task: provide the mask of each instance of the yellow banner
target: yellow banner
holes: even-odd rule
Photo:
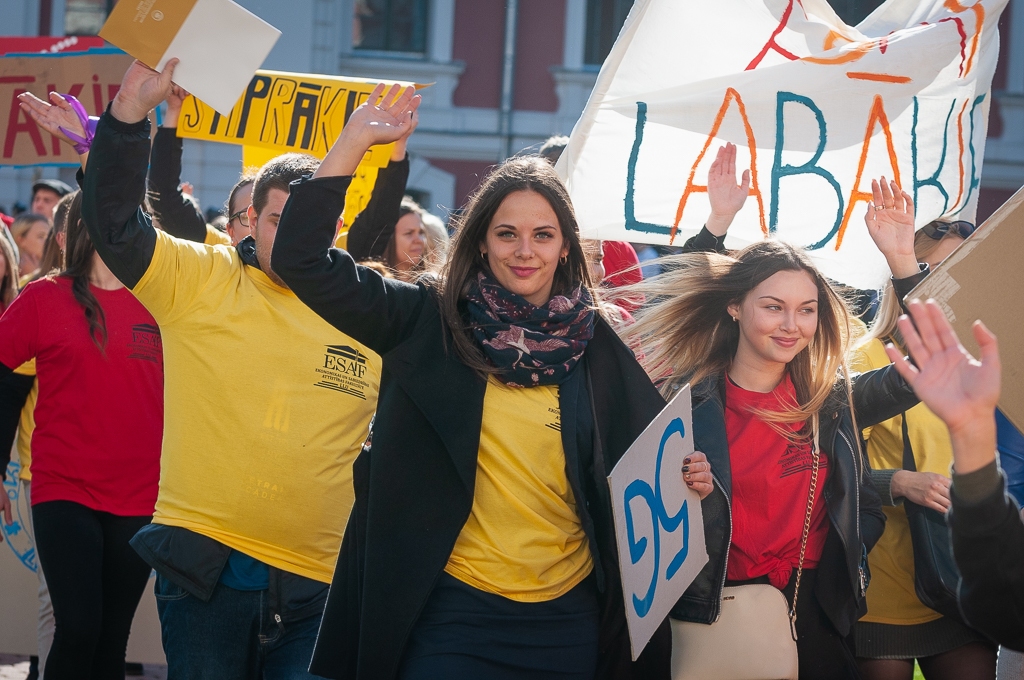
[[[184,103],[177,128],[179,137],[273,149],[278,154],[290,152],[307,153],[322,159],[342,130],[355,108],[367,100],[374,87],[381,81],[361,78],[292,73],[261,70],[257,72],[227,118],[191,95]],[[377,167],[386,167],[393,145],[371,147],[363,161]]]

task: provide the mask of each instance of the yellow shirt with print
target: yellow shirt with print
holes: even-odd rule
[[[380,357],[323,321],[288,290],[275,284],[257,268],[244,265],[234,248],[190,243],[158,231],[153,261],[133,291],[160,325],[165,365],[165,415],[159,491],[153,522],[193,530],[276,568],[324,582],[330,582],[353,501],[352,464],[364,441],[376,406],[380,372]]]
[[[887,519],[883,535],[868,555],[871,582],[866,594],[868,612],[861,621],[895,625],[915,625],[939,619],[942,615],[922,604],[915,592],[913,552],[908,520],[903,506],[882,507]],[[908,435],[913,449],[917,471],[937,473],[949,477],[952,460],[952,447],[946,425],[922,402],[907,412]],[[876,470],[903,468],[902,415],[864,429],[869,464]],[[874,340],[857,350],[850,367],[856,371],[866,371],[886,366],[891,363],[880,340]]]
[[[460,533],[445,572],[475,588],[521,602],[551,601],[569,591],[591,572],[593,564],[588,542],[576,510],[576,503],[567,477],[564,451],[561,439],[558,387],[510,388],[491,377],[485,394],[472,513]]]

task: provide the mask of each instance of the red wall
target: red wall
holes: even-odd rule
[[[453,59],[465,62],[466,68],[453,95],[454,106],[500,108],[505,11],[503,0],[456,0],[453,45]]]
[[[553,66],[561,65],[563,60],[566,4],[564,0],[520,0],[516,44],[517,59],[514,72],[513,109],[557,112],[558,102],[554,80],[549,69]]]
[[[976,224],[980,225],[1010,198],[1016,192],[1012,190],[981,188],[979,196]]]
[[[428,158],[430,164],[440,169],[453,174],[456,178],[455,205],[451,206],[443,206],[453,211],[464,206],[469,195],[476,189],[480,182],[488,173],[495,163],[483,161],[468,161]]]
[[[993,92],[1005,89],[1006,85],[1009,56],[1011,40],[1010,27],[1012,6],[1008,4],[1002,12],[998,25],[1000,37],[1000,50],[996,69],[993,79],[991,88]],[[988,132],[988,138],[999,138],[1003,135],[1004,126],[999,99],[992,97],[991,103]]]

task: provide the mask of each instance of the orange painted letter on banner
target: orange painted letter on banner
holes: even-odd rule
[[[892,172],[892,177],[898,185],[903,186],[900,175],[898,162],[888,121],[881,96],[876,94],[873,103],[866,128],[865,136],[852,191],[836,238],[836,250],[840,249],[846,229],[852,216],[853,210],[858,202],[872,202],[872,192],[860,190],[861,183],[872,137],[876,125],[880,126],[885,139]]]
[[[759,188],[756,158],[757,151],[754,135],[741,97],[735,89],[728,88],[722,104],[717,114],[712,128],[700,153],[691,168],[686,186],[679,202],[674,222],[670,234],[670,243],[673,242],[689,196],[693,193],[707,193],[707,185],[695,185],[694,180],[696,171],[718,134],[731,102],[735,101],[743,123],[751,160],[750,165],[751,181],[749,194],[757,199],[760,223],[763,234],[767,236],[768,232],[762,195]]]

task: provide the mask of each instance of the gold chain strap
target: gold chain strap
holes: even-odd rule
[[[791,627],[791,634],[794,641],[798,639],[796,628],[797,613],[796,613],[799,589],[801,580],[814,502],[816,491],[820,457],[818,437],[818,424],[816,416],[813,425],[814,430],[812,452],[812,470],[809,494],[802,534],[792,606],[789,615]]]

